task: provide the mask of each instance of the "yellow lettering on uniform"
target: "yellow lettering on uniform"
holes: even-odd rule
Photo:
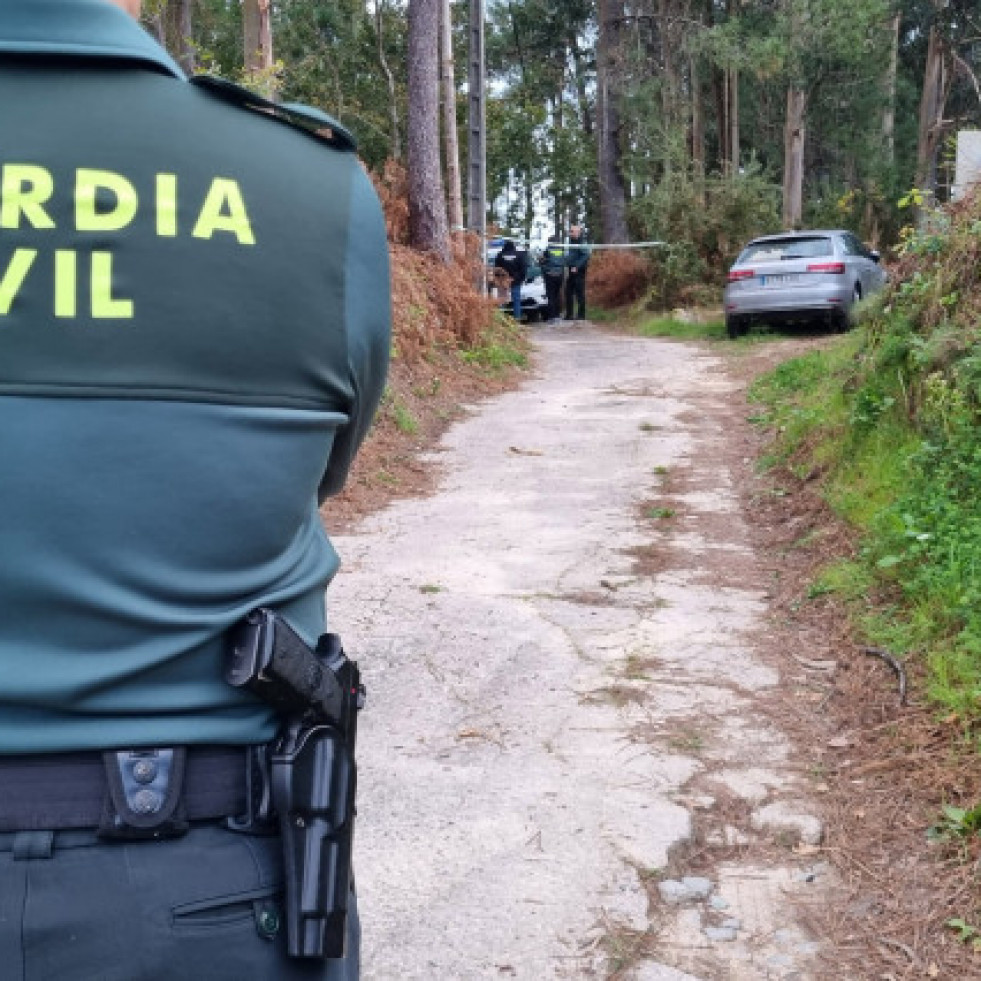
[[[137,211],[138,197],[132,184],[122,175],[107,171],[84,169],[78,169],[76,173],[75,194],[75,228],[79,231],[107,232],[120,230],[131,222]],[[111,192],[115,198],[115,205],[108,210],[98,211],[96,198],[100,189]]]
[[[158,236],[165,237],[173,237],[177,235],[177,175],[161,173],[156,176],[156,231]]]
[[[192,233],[195,238],[210,239],[216,231],[228,232],[236,236],[241,245],[255,245],[255,240],[241,191],[236,181],[227,179],[215,178],[211,185]]]
[[[0,228],[14,229],[19,227],[21,215],[36,229],[52,229],[56,225],[43,208],[43,204],[52,196],[54,189],[53,177],[45,168],[34,165],[5,164],[0,177]]]
[[[72,250],[55,250],[54,305],[55,317],[74,318],[77,312],[77,253]]]
[[[113,254],[105,251],[93,251],[91,259],[91,314],[94,319],[129,319],[133,317],[133,301],[125,299],[117,299],[112,296],[112,280]]]
[[[7,315],[37,255],[38,250],[19,248],[14,251],[6,270],[0,282],[0,316]]]

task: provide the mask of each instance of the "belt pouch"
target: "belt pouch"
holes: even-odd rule
[[[154,839],[180,836],[188,830],[182,794],[186,759],[186,748],[178,747],[109,752],[103,754],[108,789],[103,816],[98,832],[100,838],[128,840]]]

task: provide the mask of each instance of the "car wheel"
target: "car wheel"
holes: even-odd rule
[[[735,339],[748,331],[748,325],[744,318],[733,314],[726,314],[725,319],[726,332],[730,339]]]

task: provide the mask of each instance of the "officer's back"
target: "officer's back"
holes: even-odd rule
[[[321,964],[285,959],[281,930],[282,859],[277,840],[231,833],[222,822],[255,804],[260,783],[254,747],[271,739],[279,722],[267,705],[224,682],[220,665],[230,627],[256,606],[273,608],[310,642],[324,629],[323,590],[339,564],[320,522],[318,505],[340,487],[381,394],[390,344],[384,224],[376,196],[340,128],[323,138],[287,122],[288,115],[220,83],[192,84],[126,14],[100,0],[0,0],[0,543],[0,669],[0,949],[0,961],[27,981],[56,978],[352,978],[357,976],[357,942],[345,960]],[[353,907],[348,936],[358,933]]]
[[[222,632],[256,603],[276,604],[312,636],[322,616],[320,590],[337,565],[317,518],[317,491],[339,487],[354,447],[348,420],[366,394],[360,361],[384,366],[386,300],[376,289],[377,257],[358,258],[359,236],[377,244],[377,208],[365,177],[346,154],[259,113],[233,109],[218,97],[180,80],[137,50],[123,68],[91,56],[73,61],[42,59],[0,65],[1,196],[0,201],[0,400],[5,423],[0,429],[0,536],[9,560],[0,565],[0,656],[7,680],[0,690],[0,753],[165,742],[194,733],[223,742],[270,736],[270,713],[223,685],[212,668]],[[71,44],[72,24],[56,25]]]

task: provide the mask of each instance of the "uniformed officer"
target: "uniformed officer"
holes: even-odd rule
[[[543,275],[547,300],[547,322],[553,322],[559,318],[561,307],[561,292],[565,277],[566,263],[566,254],[559,235],[555,233],[549,238],[547,246],[542,255],[540,263]]]
[[[528,257],[526,250],[518,251],[513,240],[507,239],[503,244],[495,259],[495,268],[500,269],[507,275],[513,316],[516,321],[521,321],[521,289],[527,275]]]
[[[279,721],[270,706],[224,682],[220,664],[228,630],[255,606],[271,607],[310,643],[324,627],[323,590],[339,564],[318,516],[318,504],[341,487],[383,390],[390,339],[387,253],[381,208],[344,129],[315,111],[281,110],[219,81],[187,81],[172,60],[128,15],[105,0],[0,0],[0,535],[0,974],[6,981],[357,978],[359,922],[351,905],[346,958],[330,960],[287,958],[283,941],[282,858],[278,838],[235,833],[223,821],[245,810],[253,747],[272,739]]]
[[[586,313],[585,291],[586,277],[590,254],[582,226],[573,224],[570,229],[569,247],[567,253],[567,262],[568,272],[565,289],[565,316],[567,320],[573,320],[574,306],[577,319],[585,319]]]

